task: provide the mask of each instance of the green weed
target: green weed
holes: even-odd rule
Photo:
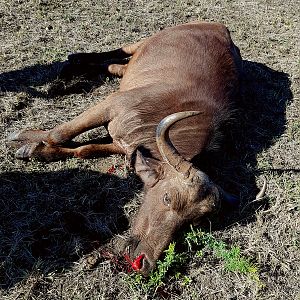
[[[164,259],[157,262],[157,266],[155,270],[151,272],[148,278],[144,278],[141,274],[133,273],[126,278],[127,283],[133,288],[140,292],[149,293],[154,292],[168,280],[174,280],[179,282],[183,286],[188,285],[192,280],[187,276],[178,271],[186,263],[188,259],[194,256],[201,259],[208,250],[212,251],[212,255],[223,262],[225,272],[235,272],[243,274],[247,276],[261,285],[259,278],[258,268],[246,257],[242,256],[240,248],[237,246],[228,246],[225,242],[217,240],[212,234],[203,232],[199,229],[195,229],[191,226],[190,231],[184,233],[183,244],[187,246],[186,251],[179,253],[175,250],[176,242],[171,243],[165,253]]]
[[[174,242],[169,244],[169,247],[164,251],[165,255],[164,259],[157,262],[157,266],[155,270],[151,272],[148,278],[146,279],[140,274],[135,273],[130,275],[125,279],[132,287],[136,289],[141,290],[146,293],[146,292],[155,291],[159,287],[163,285],[167,274],[170,269],[173,268],[173,271],[186,262],[187,258],[186,253],[176,253],[175,248],[176,243]],[[188,284],[189,280],[187,276],[183,276],[183,283],[184,285]],[[181,277],[181,273],[177,272],[174,276],[174,278],[178,279]]]
[[[228,246],[224,241],[218,241],[213,235],[204,232],[199,229],[194,229],[191,225],[191,230],[185,234],[185,241],[188,246],[190,252],[193,248],[198,247],[206,248],[212,250],[215,257],[222,260],[224,263],[224,267],[225,271],[242,273],[248,276],[252,279],[259,282],[258,269],[249,259],[242,256],[239,246]],[[200,257],[203,255],[203,250],[197,250],[196,254],[199,258],[199,253],[201,254]]]

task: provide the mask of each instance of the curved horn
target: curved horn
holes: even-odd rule
[[[256,199],[254,200],[259,200],[263,198],[265,194],[267,187],[267,182],[265,177],[263,177],[263,185],[258,194],[256,195]]]
[[[164,118],[158,125],[156,132],[156,142],[160,153],[164,161],[165,161],[173,167],[179,172],[185,174],[183,175],[189,176],[189,172],[192,166],[192,164],[184,159],[178,152],[170,140],[169,135],[169,130],[172,125],[178,121],[184,119],[188,117],[197,115],[201,113],[200,111],[187,111],[183,112],[180,112],[172,114]]]

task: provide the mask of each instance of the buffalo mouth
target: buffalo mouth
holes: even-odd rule
[[[154,269],[156,261],[156,259],[153,259],[151,254],[153,250],[151,249],[147,249],[144,247],[142,247],[142,241],[140,241],[132,238],[127,242],[127,246],[123,254],[125,259],[130,265],[132,269],[133,270],[147,277],[152,270]]]
[[[124,254],[125,259],[130,265],[133,270],[142,274],[145,276],[147,276],[150,272],[151,270],[149,261],[147,257],[144,253],[142,253],[132,260],[128,254]]]

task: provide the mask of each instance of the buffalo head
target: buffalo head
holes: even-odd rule
[[[180,112],[169,116],[162,120],[158,126],[156,136],[156,140],[158,148],[163,159],[161,161],[152,158],[144,157],[141,152],[137,152],[135,167],[136,172],[140,177],[144,183],[145,189],[145,196],[132,227],[131,237],[128,243],[129,256],[133,259],[142,255],[143,259],[139,271],[146,276],[154,267],[157,260],[163,251],[168,245],[177,231],[186,223],[199,223],[202,217],[218,209],[221,197],[230,197],[220,187],[213,183],[207,175],[198,169],[180,155],[170,141],[168,132],[172,124],[184,118],[201,113],[199,112],[189,111],[191,112]]]

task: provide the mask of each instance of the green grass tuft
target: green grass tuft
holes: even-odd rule
[[[191,225],[191,230],[185,234],[185,241],[187,244],[190,251],[195,247],[207,248],[213,251],[213,255],[217,258],[222,260],[224,264],[225,271],[233,272],[237,272],[248,276],[255,281],[259,282],[258,267],[254,264],[247,258],[241,255],[241,251],[239,246],[228,246],[224,241],[218,241],[213,235],[204,232],[199,229],[194,229]],[[203,254],[203,250],[198,250],[197,248],[196,256],[201,257]]]
[[[126,279],[127,283],[134,289],[146,293],[153,293],[168,280],[174,280],[183,286],[188,285],[192,280],[186,275],[177,270],[180,270],[187,263],[188,259],[193,257],[202,258],[206,250],[212,250],[212,256],[220,260],[224,265],[224,270],[227,272],[236,272],[247,276],[252,280],[258,283],[260,287],[264,285],[259,280],[259,270],[257,266],[252,263],[250,259],[245,257],[241,254],[241,250],[239,246],[228,246],[225,242],[217,240],[212,234],[201,231],[201,229],[194,229],[192,225],[189,231],[185,233],[183,243],[188,248],[183,252],[176,252],[176,243],[174,242],[170,243],[169,247],[164,251],[165,255],[163,260],[158,260],[156,269],[151,272],[148,278],[144,278],[141,274],[135,273],[129,275]]]
[[[157,266],[155,270],[151,272],[148,278],[144,278],[141,274],[135,273],[132,274],[127,277],[126,280],[129,284],[129,285],[135,289],[141,290],[146,293],[157,290],[157,288],[163,285],[169,271],[172,270],[176,270],[180,266],[185,263],[187,259],[187,255],[184,253],[177,253],[175,250],[176,243],[174,242],[169,244],[169,247],[164,251],[165,255],[164,259],[157,262]],[[191,280],[187,276],[183,276],[183,284],[187,284]],[[174,276],[174,278],[178,279],[181,277],[181,273],[177,272]]]

